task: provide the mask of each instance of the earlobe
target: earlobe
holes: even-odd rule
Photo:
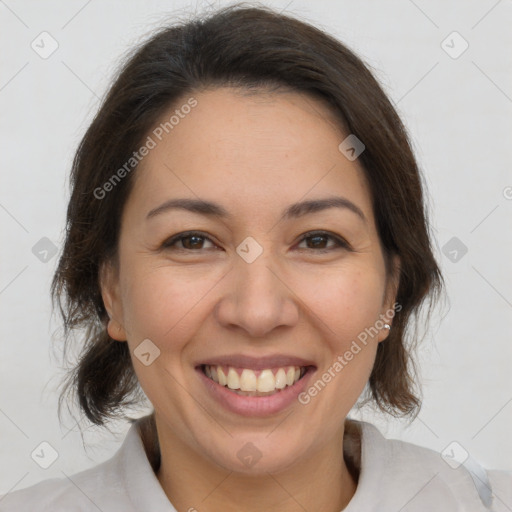
[[[391,330],[391,325],[388,323],[384,323],[382,329],[381,328],[378,337],[378,341],[379,343],[384,341],[388,338],[390,330]]]
[[[126,335],[124,329],[121,324],[117,321],[113,319],[109,319],[107,326],[107,331],[110,337],[118,341],[126,341]]]
[[[123,326],[122,319],[122,309],[120,299],[118,278],[116,272],[111,263],[104,263],[100,270],[100,285],[103,302],[109,318],[107,325],[107,331],[110,337],[118,341],[126,341],[126,333]]]

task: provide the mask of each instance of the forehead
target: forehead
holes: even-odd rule
[[[220,201],[232,207],[258,204],[260,210],[281,210],[283,204],[335,194],[351,198],[371,218],[371,202],[363,170],[357,161],[350,162],[337,148],[346,135],[326,104],[310,96],[294,92],[280,92],[249,94],[226,88],[197,92],[185,97],[164,113],[150,134],[156,145],[140,164],[133,193],[141,207],[151,209],[157,203],[173,197],[198,197]],[[179,110],[191,96],[198,102],[194,108]],[[180,117],[174,115],[172,125],[169,121],[178,109]]]

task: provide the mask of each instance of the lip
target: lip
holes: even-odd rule
[[[298,402],[298,395],[306,389],[311,378],[316,371],[316,366],[312,365],[296,364],[294,366],[307,366],[307,370],[304,376],[291,386],[288,386],[272,395],[264,396],[245,396],[239,395],[209,378],[203,373],[201,364],[195,368],[209,395],[217,403],[227,410],[238,415],[248,417],[264,417],[281,412],[295,402]],[[268,368],[271,361],[267,359],[263,368],[259,367],[258,369],[263,369]],[[222,357],[222,363],[226,365],[226,359]],[[213,362],[208,364],[222,364]],[[241,361],[237,360],[237,364]]]
[[[290,366],[308,367],[311,366],[317,368],[313,361],[293,356],[282,354],[277,354],[269,356],[254,357],[254,356],[239,354],[230,354],[232,355],[219,356],[206,359],[199,361],[194,365],[196,369],[202,365],[210,365],[227,367],[228,366],[239,368],[245,368],[257,371],[267,369]]]

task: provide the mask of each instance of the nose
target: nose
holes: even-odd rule
[[[217,321],[224,327],[232,329],[239,328],[244,330],[250,337],[259,338],[266,336],[276,328],[286,326],[290,327],[296,325],[299,319],[299,310],[297,298],[276,264],[272,265],[271,256],[266,257],[265,250],[255,261],[249,263],[240,258],[236,259],[233,268],[226,277],[222,294],[214,309]]]

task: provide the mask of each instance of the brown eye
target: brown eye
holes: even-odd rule
[[[162,244],[162,249],[167,249],[196,252],[205,249],[210,249],[216,246],[209,237],[200,232],[184,232],[173,236]],[[338,236],[327,232],[312,232],[304,234],[299,244],[306,243],[306,247],[301,248],[301,250],[305,249],[323,253],[342,248],[346,249],[350,249],[349,244],[344,240]],[[210,243],[213,247],[205,247],[205,243]],[[331,240],[331,245],[328,244]]]
[[[349,247],[348,243],[339,237],[329,233],[325,232],[316,232],[312,233],[308,233],[303,236],[300,243],[306,242],[307,246],[306,249],[310,249],[319,252],[328,252],[335,249],[342,248],[348,249]],[[333,240],[334,244],[330,246],[327,245],[329,240]]]
[[[168,249],[170,248],[174,248],[177,250],[184,250],[195,251],[199,250],[204,249],[205,240],[213,244],[209,238],[201,233],[197,232],[187,232],[185,233],[181,233],[174,236],[167,240],[162,244],[162,248]]]

